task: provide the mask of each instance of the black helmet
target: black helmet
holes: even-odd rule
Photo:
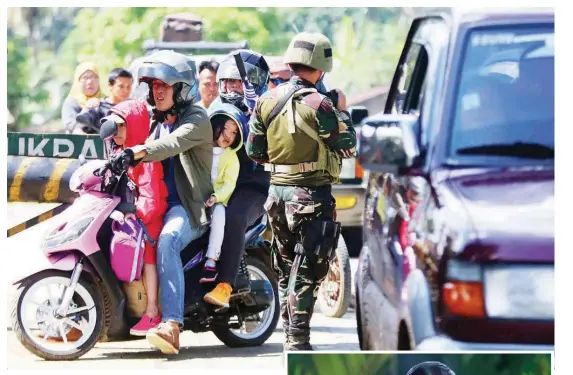
[[[427,361],[418,364],[413,367],[408,371],[406,375],[456,375],[449,367],[444,364],[440,362],[434,361]]]
[[[170,50],[163,50],[154,53],[145,58],[142,62],[137,74],[139,82],[146,82],[149,86],[149,94],[148,101],[150,105],[155,106],[155,104],[151,90],[151,81],[157,79],[173,87],[174,91],[174,95],[173,99],[176,107],[191,103],[197,94],[198,88],[198,81],[196,75],[196,69],[195,62],[184,55]]]
[[[242,49],[233,52],[226,56],[221,63],[217,71],[216,80],[219,85],[219,95],[223,101],[235,105],[243,100],[243,95],[238,93],[226,93],[223,88],[222,80],[227,79],[242,80],[241,76],[235,61],[235,55],[238,54],[243,62],[244,68],[249,81],[253,86],[257,96],[262,95],[267,89],[270,76],[270,70],[268,65],[262,54],[249,50]]]

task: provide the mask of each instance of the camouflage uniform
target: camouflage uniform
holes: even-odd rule
[[[301,350],[310,349],[310,322],[319,286],[328,273],[329,261],[313,254],[307,241],[303,248],[303,240],[315,223],[327,222],[334,223],[335,203],[331,193],[331,184],[339,182],[341,155],[349,156],[355,151],[356,135],[348,113],[337,111],[329,98],[313,89],[313,84],[294,75],[290,81],[269,91],[259,98],[250,122],[250,131],[246,146],[248,155],[271,172],[271,186],[265,207],[273,233],[273,243],[272,247],[274,266],[279,275],[279,288],[281,300],[281,312],[286,339],[285,350]],[[296,120],[296,126],[289,122],[288,108],[268,122],[269,116],[286,92],[292,92],[293,86],[307,90],[304,94],[296,95],[286,106],[292,105],[292,118]],[[330,50],[330,42],[323,35],[302,33],[291,42],[290,50],[298,38],[317,45],[326,41]],[[296,260],[300,260],[296,280],[291,280],[291,273]],[[315,138],[299,128],[301,121],[308,125],[307,132],[311,127]],[[314,163],[327,148],[326,160]],[[293,63],[288,57],[288,50],[284,63]],[[297,250],[305,256],[295,257]],[[321,69],[316,70],[329,71],[332,66]]]

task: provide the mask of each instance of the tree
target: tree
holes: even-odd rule
[[[58,63],[56,53],[61,43],[68,34],[71,27],[73,19],[79,8],[9,8],[8,17],[8,54],[7,58],[8,78],[8,107],[16,119],[11,129],[19,129],[29,125],[31,121],[42,122],[51,117],[55,108],[59,108],[59,100],[54,104],[49,101],[54,95],[59,96],[59,90],[61,86],[51,68]]]
[[[378,85],[389,85],[391,81],[405,38],[406,30],[390,23],[380,24],[370,21],[366,21],[359,26],[349,17],[344,17],[338,24],[338,28],[334,35],[334,50],[333,54],[338,63],[330,76],[330,81],[343,90],[348,96]]]
[[[108,72],[117,67],[127,67],[136,58],[143,54],[141,47],[145,40],[159,38],[159,25],[166,14],[191,11],[203,18],[205,40],[222,41],[247,40],[251,48],[267,55],[282,55],[297,31],[320,31],[332,40],[337,64],[327,80],[334,86],[343,89],[349,95],[376,85],[388,84],[402,46],[407,26],[403,20],[418,12],[403,13],[402,8],[204,8],[140,8],[10,8],[8,27],[8,81],[10,89],[8,106],[21,127],[33,119],[35,123],[59,118],[61,105],[68,93],[76,66],[82,61],[92,60],[100,70],[102,90],[107,91],[106,79]]]

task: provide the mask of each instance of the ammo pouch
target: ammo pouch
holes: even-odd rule
[[[302,237],[302,246],[308,257],[315,258],[320,258],[325,260],[328,262],[334,257],[341,231],[341,223],[339,222],[329,220],[325,221],[321,220],[312,220],[306,224],[306,229]]]

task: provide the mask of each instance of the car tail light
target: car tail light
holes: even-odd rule
[[[447,265],[447,280],[442,287],[443,302],[449,313],[454,315],[470,317],[478,317],[482,318],[486,316],[485,308],[483,283],[481,266],[477,263],[461,261],[452,258]]]
[[[363,177],[363,170],[358,161],[358,159],[355,159],[355,178],[358,179],[362,179]]]
[[[448,310],[451,314],[470,317],[477,317],[481,318],[485,317],[485,311],[483,293],[483,286],[481,282],[474,282],[453,281],[444,283],[442,290],[443,300]]]

